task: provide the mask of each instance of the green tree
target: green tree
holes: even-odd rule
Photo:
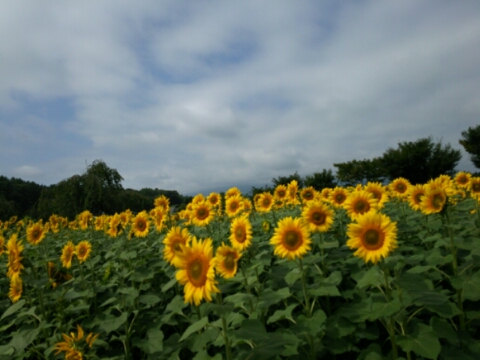
[[[305,175],[304,186],[308,187],[312,186],[315,190],[320,191],[325,188],[334,188],[337,184],[335,177],[330,169],[321,171],[323,172],[316,172],[311,175]]]
[[[462,138],[458,141],[464,148],[466,152],[470,154],[470,159],[476,168],[480,168],[480,124],[475,127],[469,127],[468,130],[461,132]]]
[[[354,186],[357,184],[364,184],[369,181],[376,181],[383,182],[386,176],[381,157],[372,159],[373,160],[366,159],[358,161],[359,160],[353,160],[348,162],[332,164],[337,168],[336,177],[344,186]]]
[[[443,174],[452,175],[455,173],[455,168],[461,158],[461,152],[451,148],[450,144],[443,146],[441,142],[434,143],[430,137],[420,139],[414,142],[405,142],[399,143],[397,149],[389,148],[383,155],[381,159],[382,166],[386,175],[390,181],[396,178],[401,177],[408,179],[413,184],[419,184],[424,183]]]
[[[273,178],[272,181],[273,185],[274,183],[274,187],[276,187],[279,185],[288,185],[291,181],[296,180],[299,188],[302,188],[304,185],[303,179],[301,177],[296,171],[294,174],[287,176],[280,176],[277,178]]]

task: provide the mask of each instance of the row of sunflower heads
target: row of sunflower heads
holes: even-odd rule
[[[199,239],[188,232],[188,228],[175,226],[170,229],[163,240],[164,247],[163,252],[165,260],[177,269],[176,276],[177,281],[184,286],[184,301],[199,306],[202,300],[212,301],[212,295],[219,292],[215,273],[219,274],[222,278],[227,279],[234,277],[238,269],[238,264],[243,252],[252,245],[252,227],[247,213],[233,219],[230,224],[229,246],[223,242],[217,248],[214,255],[213,242],[211,238]]]

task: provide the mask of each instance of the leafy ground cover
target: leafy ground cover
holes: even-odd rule
[[[479,207],[480,179],[461,172],[454,178],[443,176],[416,187],[399,177],[387,186],[377,183],[349,188],[324,189],[321,193],[311,188],[299,189],[295,182],[277,187],[274,193],[258,194],[251,202],[233,187],[222,198],[219,194],[197,195],[184,211],[174,214],[169,211],[168,198],[157,198],[153,211],[134,214],[128,211],[118,214],[95,217],[86,210],[72,221],[53,215],[47,223],[13,218],[1,225],[0,250],[0,334],[0,359],[287,359],[397,359],[477,359],[480,355],[480,216]]]

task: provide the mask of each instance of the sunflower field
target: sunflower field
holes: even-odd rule
[[[480,179],[460,171],[455,177],[441,176],[425,184],[413,185],[403,178],[396,179],[389,184],[371,183],[349,187],[326,188],[319,192],[312,188],[299,189],[295,181],[249,199],[234,187],[224,194],[196,195],[186,209],[176,213],[170,211],[168,198],[156,198],[153,210],[134,214],[128,210],[119,214],[94,216],[87,210],[71,220],[53,215],[46,221],[13,218],[0,224],[0,335],[0,359],[321,359],[478,359],[480,354]]]

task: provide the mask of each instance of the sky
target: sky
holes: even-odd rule
[[[428,137],[462,151],[462,158],[456,170],[476,171],[459,142],[462,131],[480,124],[480,2],[463,0],[342,1],[298,0],[193,1],[189,0],[155,1],[22,1],[6,0],[1,3],[0,20],[0,175],[51,185],[83,172],[96,160],[102,160],[124,178],[123,187],[138,190],[145,187],[173,190],[185,195],[223,191],[235,186],[246,192],[253,186],[272,185],[271,179],[297,173],[303,176],[330,169],[335,173],[334,163],[375,158],[402,142]]]

